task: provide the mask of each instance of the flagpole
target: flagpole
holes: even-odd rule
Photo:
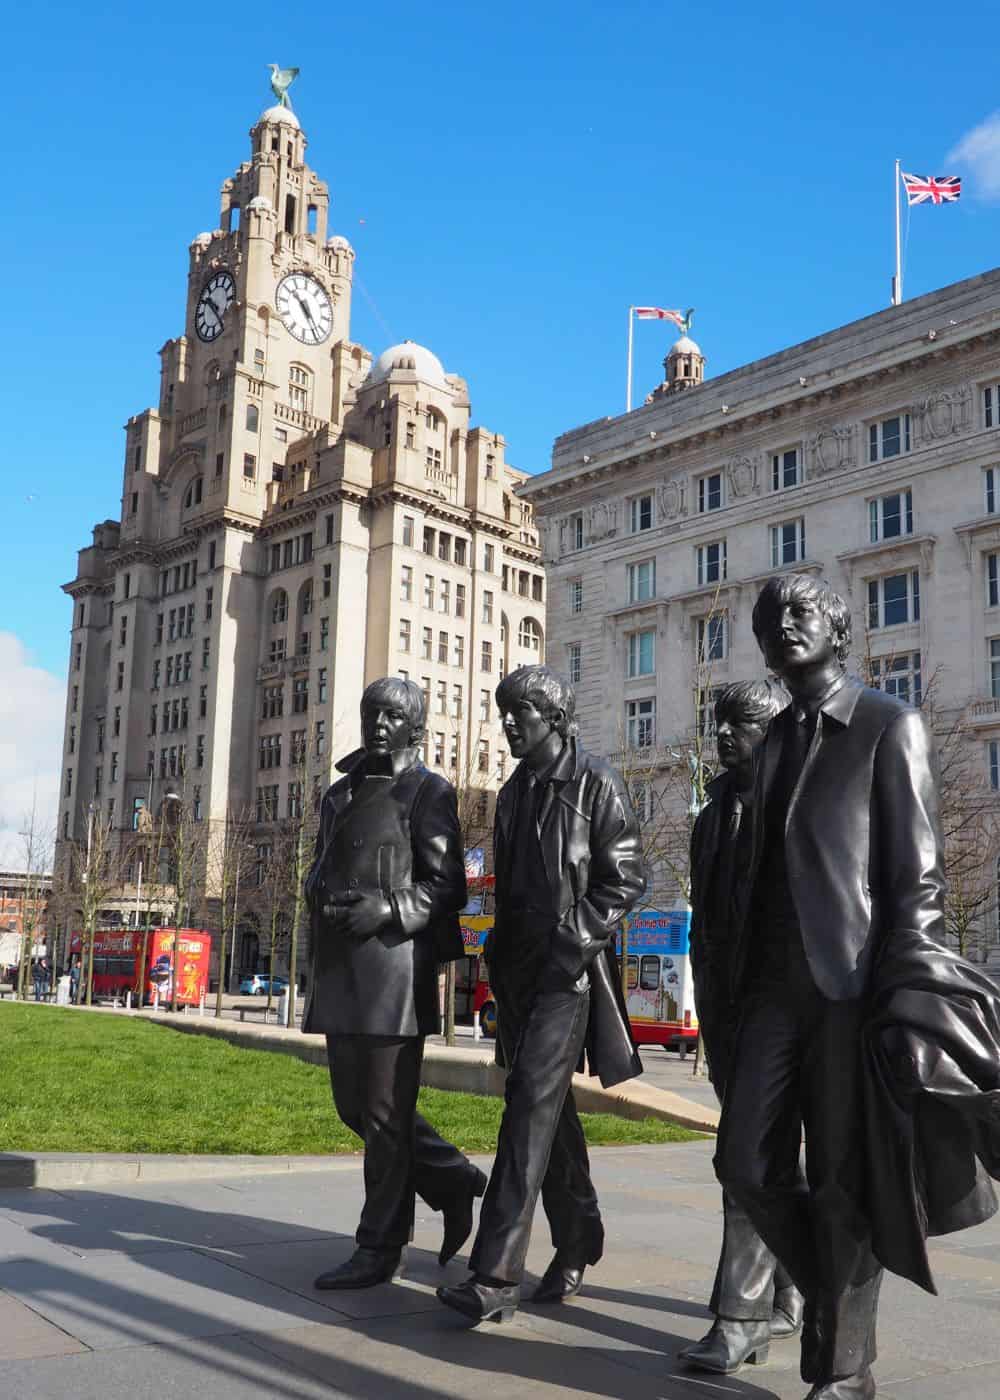
[[[628,310],[627,366],[626,413],[631,411],[633,365],[633,335],[634,307],[630,306]]]
[[[894,168],[895,228],[895,276],[893,284],[893,290],[892,305],[901,305],[902,293],[901,247],[900,236],[900,203],[899,196],[900,174],[900,160],[896,158]]]

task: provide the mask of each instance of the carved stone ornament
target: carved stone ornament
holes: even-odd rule
[[[726,473],[730,493],[733,498],[739,498],[754,494],[759,490],[759,471],[757,458],[741,455],[732,459],[726,466]]]
[[[917,423],[920,439],[926,442],[938,441],[971,429],[973,394],[970,386],[965,385],[956,389],[938,392],[927,397],[917,407]]]
[[[807,441],[807,473],[810,478],[828,475],[854,467],[856,463],[855,446],[855,424],[824,428]]]
[[[616,532],[617,509],[615,503],[599,502],[589,507],[588,518],[588,536],[591,541],[599,541],[614,536]]]
[[[545,562],[553,562],[558,556],[557,546],[559,535],[558,523],[554,520],[546,518],[539,518],[535,523],[539,536],[539,546],[542,557]]]
[[[665,520],[669,521],[674,520],[687,514],[687,485],[686,478],[680,477],[675,477],[670,480],[661,484],[657,490],[659,515]]]

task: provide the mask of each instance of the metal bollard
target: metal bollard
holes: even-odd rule
[[[154,987],[153,1000],[153,1011],[155,1012],[159,1010],[159,986]]]
[[[199,1015],[203,1017],[205,1010],[205,994],[202,990],[199,1000]]]
[[[126,993],[125,1009],[131,1010],[132,1006],[132,993],[129,989]]]

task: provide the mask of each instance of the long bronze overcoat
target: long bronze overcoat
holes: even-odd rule
[[[454,789],[445,779],[424,769],[414,748],[393,755],[393,776],[352,785],[351,774],[365,759],[364,749],[354,752],[336,766],[346,775],[328,789],[322,801],[314,862],[305,883],[310,906],[310,981],[302,1030],[319,1033],[417,1037],[439,1030],[438,965],[465,955],[458,914],[467,900],[464,855]],[[331,893],[376,890],[390,898],[393,920],[369,938],[357,940],[340,933],[321,910]]]
[[[872,963],[883,940],[907,929],[944,942],[944,872],[931,741],[920,712],[908,704],[849,679],[821,704],[815,731],[784,822],[788,879],[811,975],[822,995],[833,1002],[858,999],[868,992]],[[757,753],[751,888],[763,848],[763,816],[778,767],[784,735],[795,719],[791,706],[774,718]],[[745,969],[752,971],[754,930],[746,923],[734,963],[734,987],[738,987]]]
[[[550,775],[539,817],[539,838],[553,906],[560,914],[552,930],[539,930],[539,936],[549,938],[551,967],[575,981],[585,969],[589,971],[591,1003],[586,1045],[588,1068],[607,1087],[643,1072],[631,1033],[615,951],[615,936],[623,918],[640,898],[646,886],[638,826],[621,777],[605,761],[583,750],[570,738]],[[498,932],[504,920],[515,795],[512,776],[498,794],[494,838]]]

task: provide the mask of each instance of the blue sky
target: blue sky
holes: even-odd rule
[[[1000,162],[994,4],[965,3],[951,24],[932,3],[700,4],[545,0],[536,6],[384,3],[353,12],[289,1],[217,17],[192,4],[21,7],[8,18],[4,244],[6,331],[0,342],[7,531],[0,569],[8,733],[0,735],[0,821],[23,796],[27,770],[51,775],[58,766],[70,603],[60,592],[95,521],[118,514],[123,421],[156,400],[159,346],[182,329],[189,240],[217,223],[219,185],[248,154],[248,129],[269,100],[267,62],[302,68],[292,99],[309,139],[308,160],[331,185],[331,230],[347,235],[357,250],[352,336],[376,351],[404,337],[425,343],[470,383],[474,420],[507,436],[509,460],[530,471],[544,470],[556,434],[624,406],[626,309],[631,302],[697,308],[695,331],[712,375],[885,306],[892,267],[892,159],[919,173],[963,173],[967,185],[957,207],[912,210],[904,289],[912,296],[998,264]],[[659,381],[668,332],[649,322],[636,328],[636,399]],[[47,708],[33,717],[31,743],[9,733],[35,711],[39,671],[56,677]]]

